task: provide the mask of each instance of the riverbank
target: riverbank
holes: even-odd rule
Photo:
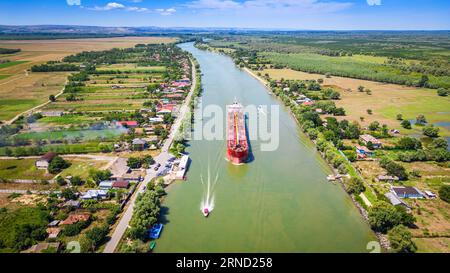
[[[153,169],[149,169],[143,182],[140,183],[138,189],[130,199],[129,203],[122,215],[116,228],[113,232],[110,240],[107,244],[103,252],[104,253],[113,253],[120,249],[125,239],[126,232],[129,227],[129,224],[132,218],[134,208],[138,195],[144,193],[147,189],[148,185],[157,178],[157,174]],[[159,155],[155,159],[156,164],[164,165],[171,156],[169,150],[179,129],[182,125],[182,122],[187,112],[190,108],[191,100],[199,83],[197,82],[198,74],[192,58],[191,57],[192,69],[192,85],[189,93],[180,109],[180,114],[175,121],[171,131],[163,146]]]
[[[350,197],[354,205],[358,210],[365,221],[369,224],[368,212],[357,200],[353,194],[349,194],[349,198]],[[263,84],[272,96],[279,98],[273,92],[266,81],[262,78],[257,75],[252,71],[248,67],[241,69],[246,72],[251,76],[258,80],[262,84]],[[381,233],[375,232],[375,234],[380,244],[384,250],[388,251],[390,248],[389,239],[388,241],[387,236]],[[339,171],[334,168],[332,164],[327,162],[325,154],[317,150],[318,154],[320,155],[324,162],[332,171],[334,175],[338,175]],[[289,110],[290,113],[300,128],[303,128],[300,122],[294,114],[290,108],[285,105]],[[344,191],[346,191],[344,182],[344,178],[340,178],[342,179],[338,179],[339,183]],[[310,139],[306,133],[305,136],[317,149],[317,142]],[[365,195],[362,192],[361,195]],[[362,177],[359,175],[360,179]],[[350,167],[353,168],[353,166]]]

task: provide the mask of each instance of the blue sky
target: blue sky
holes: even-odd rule
[[[373,29],[398,30],[421,29],[450,29],[450,1],[446,0],[105,0],[0,0],[0,24],[7,25],[48,24],[75,25],[116,26],[151,26],[174,27],[227,27],[250,28],[290,29],[310,29],[349,30],[356,29],[369,30]]]

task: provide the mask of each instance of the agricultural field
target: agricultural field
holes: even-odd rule
[[[214,36],[206,43],[211,47],[231,55],[238,64],[258,65],[269,64],[277,68],[290,68],[295,70],[313,73],[325,74],[413,86],[422,86],[436,88],[450,88],[450,64],[447,59],[450,54],[448,34],[438,32],[425,34],[417,33],[412,34],[402,32],[369,34],[359,33],[308,33],[299,32],[291,35],[259,35],[245,36],[241,35],[227,36]]]
[[[7,60],[10,62],[0,63],[0,121],[7,121],[13,118],[17,115],[43,103],[47,102],[50,95],[55,95],[62,91],[69,73],[65,72],[51,73],[35,73],[27,72],[32,66],[41,64],[51,61],[59,61],[72,54],[84,51],[95,51],[108,50],[114,48],[125,48],[132,47],[137,44],[151,44],[170,43],[176,40],[172,38],[145,37],[123,37],[119,38],[79,39],[55,40],[31,40],[9,41],[0,41],[0,48],[21,49],[19,53],[9,55],[0,55],[0,60]]]
[[[51,179],[55,176],[48,173],[44,170],[38,170],[35,166],[35,159],[10,159],[6,160],[1,158],[0,163],[0,179],[8,179],[6,180],[15,179],[21,179],[38,180],[42,180]]]
[[[284,79],[289,80],[314,80],[323,79],[323,85],[334,88],[340,91],[341,95],[341,100],[336,101],[336,105],[345,108],[347,114],[346,119],[360,122],[363,126],[367,126],[374,121],[378,121],[398,130],[403,134],[416,135],[422,133],[422,128],[418,126],[414,126],[411,130],[404,129],[396,118],[398,114],[402,114],[404,119],[415,120],[418,115],[423,114],[427,118],[428,122],[434,124],[440,128],[442,137],[450,137],[450,129],[446,123],[450,122],[450,116],[448,110],[450,107],[450,101],[449,97],[440,97],[436,95],[436,90],[403,86],[356,79],[332,76],[328,79],[325,75],[308,73],[286,69],[265,69],[261,71],[254,71],[255,74],[266,75],[273,79],[278,80]],[[371,91],[371,96],[364,92],[358,92],[358,86],[362,86]],[[371,109],[373,114],[369,115],[367,112],[367,109]]]

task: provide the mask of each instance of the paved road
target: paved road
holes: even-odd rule
[[[128,207],[126,207],[124,212],[121,218],[103,252],[106,253],[114,253],[120,241],[129,225],[129,223],[132,217],[136,199],[138,195],[138,193],[142,193],[147,186],[150,181],[156,177],[156,173],[153,169],[149,169],[145,178],[143,182],[139,184],[139,187],[135,194],[130,198]],[[155,159],[155,161],[163,166],[165,165],[168,159],[172,157],[169,152],[169,150],[186,114],[187,114],[192,97],[197,83],[196,80],[196,73],[195,64],[191,61],[193,69],[192,76],[193,80],[190,92],[180,109],[180,112],[177,119],[175,121],[171,131],[162,148],[161,152]]]

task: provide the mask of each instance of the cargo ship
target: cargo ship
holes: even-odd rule
[[[248,159],[249,152],[249,148],[247,136],[245,123],[245,119],[242,105],[236,102],[232,105],[227,106],[227,158],[232,164],[239,165],[246,163]]]

